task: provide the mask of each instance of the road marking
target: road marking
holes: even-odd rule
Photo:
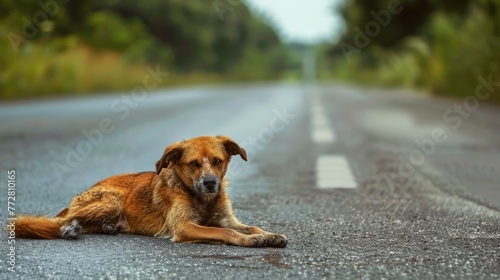
[[[317,144],[333,144],[336,140],[336,136],[335,132],[332,128],[327,118],[319,96],[316,94],[312,94],[311,99],[311,137],[313,142]]]
[[[317,158],[316,165],[316,184],[319,188],[323,189],[328,188],[344,188],[349,189],[356,188],[357,184],[353,174],[346,157],[341,155],[322,155]]]
[[[316,183],[317,187],[322,189],[331,188],[345,188],[349,189],[356,188],[357,184],[346,157],[341,155],[320,155],[316,161]],[[334,144],[337,138],[335,131],[328,120],[327,116],[318,94],[311,94],[311,135],[312,141],[316,144]]]

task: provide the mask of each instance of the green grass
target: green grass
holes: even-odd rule
[[[492,77],[493,82],[500,83],[500,37],[495,35],[495,27],[498,23],[479,7],[474,7],[464,19],[457,19],[444,13],[438,13],[433,16],[428,27],[431,37],[417,36],[406,39],[401,46],[395,49],[384,49],[373,47],[362,50],[361,54],[352,56],[350,63],[342,57],[337,57],[332,60],[332,66],[322,70],[327,72],[322,77],[326,77],[370,85],[404,87],[413,88],[441,96],[447,96],[461,99],[474,95],[477,87],[481,84],[478,77]],[[485,102],[500,104],[500,87],[497,86],[492,94]]]

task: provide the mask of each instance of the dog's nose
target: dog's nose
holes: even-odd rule
[[[215,178],[208,178],[203,181],[203,183],[204,185],[207,190],[212,191],[214,190],[217,184],[217,180],[216,182]]]

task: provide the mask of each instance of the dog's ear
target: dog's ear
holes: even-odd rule
[[[162,157],[156,164],[156,174],[158,175],[161,171],[163,168],[168,167],[169,163],[171,162],[178,163],[182,158],[182,156],[184,149],[177,144],[174,144],[168,147],[167,147]]]
[[[216,137],[222,140],[222,144],[227,153],[231,156],[239,154],[243,160],[247,161],[247,156],[246,151],[230,138],[226,136],[218,136]]]

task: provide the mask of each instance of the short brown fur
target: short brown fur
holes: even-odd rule
[[[79,233],[104,233],[108,234],[125,233],[148,235],[164,238],[170,238],[176,242],[195,242],[218,243],[254,247],[266,246],[277,247],[285,247],[288,241],[284,235],[267,232],[257,227],[245,225],[239,222],[233,211],[231,203],[225,191],[229,183],[225,177],[231,156],[239,155],[246,161],[246,151],[227,136],[202,136],[168,146],[156,166],[156,172],[145,172],[113,176],[101,181],[83,193],[72,199],[69,207],[61,211],[55,218],[22,216],[16,221],[16,237],[25,238],[60,238],[75,239]]]

